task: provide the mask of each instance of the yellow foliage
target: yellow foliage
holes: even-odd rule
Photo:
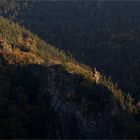
[[[4,57],[6,65],[7,64],[43,64],[44,62],[44,60],[38,57],[32,53],[28,53],[22,52],[18,50],[16,50],[12,52],[7,52],[9,51],[2,52],[2,53]]]
[[[20,47],[23,43],[23,39],[22,34],[19,34],[18,37],[17,42]]]
[[[72,63],[73,62],[69,62],[64,64],[64,68],[71,73],[73,73],[81,75],[85,77],[85,78],[89,78],[91,80],[95,80],[93,76],[93,75],[92,71],[88,70],[85,69],[80,66],[80,65]]]

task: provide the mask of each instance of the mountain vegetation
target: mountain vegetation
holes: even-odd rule
[[[105,16],[102,20],[103,15],[108,15],[110,10],[108,2],[75,2],[55,2],[49,1],[45,2],[39,1],[34,2],[28,1],[14,1],[0,0],[1,13],[0,22],[0,138],[9,139],[30,139],[84,139],[126,139],[131,138],[136,139],[140,139],[140,107],[138,90],[139,72],[138,74],[139,62],[138,34],[136,31],[128,32],[118,30],[116,34],[113,29],[115,26],[110,31],[102,25],[102,30],[96,27],[101,25],[99,20],[108,21]],[[102,13],[94,19],[97,23],[92,22],[92,14],[88,17],[90,10],[98,10]],[[65,53],[62,49],[71,52],[80,62],[76,61],[74,57],[69,53]],[[116,20],[113,18],[109,25],[114,25],[112,22]],[[84,62],[91,65],[91,67],[83,64]],[[93,32],[95,35],[95,41],[92,37]],[[107,13],[104,13],[104,8],[107,9]],[[133,45],[134,50],[129,51]],[[26,30],[23,25],[31,30]],[[45,41],[44,41],[37,36],[41,36]],[[57,45],[60,49],[51,44]],[[117,25],[122,25],[120,21]],[[111,39],[107,38],[112,35]],[[100,69],[96,70],[95,66]],[[21,23],[21,27],[17,21]],[[129,67],[132,68],[129,72]],[[132,93],[127,92],[132,90]],[[135,7],[138,5],[134,3]],[[92,31],[93,27],[95,32]],[[113,78],[109,77],[110,74]],[[114,82],[116,80],[118,84]],[[119,87],[123,89],[122,91]]]
[[[37,34],[43,39],[59,48],[71,53],[79,62],[89,65],[92,67],[96,67],[106,75],[111,76],[114,82],[115,80],[123,91],[130,94],[138,101],[140,97],[139,96],[139,81],[140,77],[139,72],[140,67],[139,64],[140,56],[139,41],[140,37],[139,28],[140,23],[139,19],[140,17],[138,13],[140,12],[139,1],[121,1],[123,2],[113,1],[113,2],[104,0],[106,1],[65,1],[60,2],[56,1],[35,1],[37,2],[29,1],[14,1],[16,7],[20,7],[22,8],[17,8],[19,12],[11,19],[16,20],[33,32]]]

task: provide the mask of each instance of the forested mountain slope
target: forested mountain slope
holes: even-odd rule
[[[135,103],[132,98],[121,91],[117,86],[112,83],[111,79],[107,79],[100,73],[86,66],[78,64],[78,63],[64,54],[64,52],[60,51],[41,40],[35,35],[16,24],[1,17],[0,20],[0,91],[0,138],[47,138],[74,139],[79,138],[83,139],[92,138],[139,138],[139,109],[138,104]]]
[[[124,91],[130,94],[137,100],[139,100],[139,86],[140,88],[139,81],[140,77],[139,73],[140,67],[139,63],[140,59],[139,37],[140,35],[139,31],[140,27],[140,2],[138,1],[73,1],[23,1],[14,1],[18,12],[13,16],[9,16],[14,20],[18,20],[22,24],[48,42],[55,45],[60,48],[65,50],[71,52],[77,60],[87,64],[93,67],[95,66],[106,75],[111,75],[114,81],[116,81],[123,90]],[[10,9],[9,7],[9,11],[15,11],[15,9]],[[7,17],[7,15],[4,11],[4,15]]]

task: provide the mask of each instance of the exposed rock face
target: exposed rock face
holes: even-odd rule
[[[26,46],[22,46],[22,48],[20,50],[24,52],[29,52],[30,50],[30,48]]]
[[[49,79],[48,77],[48,81],[49,85],[48,86],[49,90],[48,90],[51,96],[51,104],[57,117],[56,118],[56,133],[58,136],[58,138],[82,138],[83,133],[82,132],[81,128],[83,127],[81,118],[79,117],[76,111],[76,104],[74,103],[69,102],[65,102],[63,98],[73,98],[73,97],[76,93],[76,84],[75,77],[72,75],[67,74],[69,73],[65,73],[65,78],[64,80],[64,75],[61,73],[56,73],[56,71],[55,69],[51,69]]]
[[[54,128],[53,132],[55,136],[55,138],[63,138],[67,139],[72,138],[113,138],[114,136],[114,132],[115,126],[113,123],[113,118],[115,115],[117,111],[117,105],[114,99],[109,95],[106,95],[102,92],[105,90],[107,90],[103,88],[101,92],[100,90],[101,86],[92,85],[96,87],[93,87],[97,90],[94,94],[94,89],[92,94],[90,95],[92,99],[88,102],[88,97],[84,96],[81,90],[81,94],[80,92],[79,94],[78,87],[81,83],[81,81],[76,75],[67,73],[68,72],[61,72],[61,68],[59,66],[55,66],[50,68],[47,74],[48,79],[47,86],[47,92],[45,89],[43,94],[49,93],[51,105],[54,113],[53,118]],[[83,103],[83,107],[81,109],[81,107]],[[88,105],[88,103],[90,104],[92,105]],[[47,134],[47,130],[46,128],[46,132]],[[91,109],[94,108],[94,110]],[[91,93],[86,93],[89,94]]]
[[[104,138],[108,139],[115,138],[123,138],[124,134],[120,132],[119,128],[122,128],[121,124],[117,115],[120,113],[119,107],[109,90],[102,85],[98,84],[94,81],[89,81],[80,76],[76,74],[70,73],[66,71],[59,65],[47,66],[31,65],[23,66],[11,65],[7,65],[2,67],[0,73],[0,80],[1,84],[0,88],[1,94],[6,95],[7,102],[9,106],[4,110],[8,113],[11,113],[11,117],[16,117],[12,115],[15,110],[17,112],[16,120],[7,116],[7,114],[5,118],[0,118],[1,122],[5,122],[9,120],[8,124],[3,124],[2,128],[12,128],[6,133],[1,133],[2,137],[11,138],[11,134],[17,132],[21,135],[17,135],[17,138],[22,138],[26,136],[29,138],[35,138],[58,139],[99,139]],[[19,132],[17,129],[17,124],[20,124]],[[9,110],[11,107],[11,101],[12,103],[12,107],[14,110]],[[119,123],[119,127],[117,125],[117,120]]]

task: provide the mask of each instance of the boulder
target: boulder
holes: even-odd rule
[[[22,46],[20,50],[24,52],[29,52],[30,50],[30,48],[26,46]]]
[[[17,49],[15,48],[20,48],[20,46],[19,45],[15,45],[14,48]]]

